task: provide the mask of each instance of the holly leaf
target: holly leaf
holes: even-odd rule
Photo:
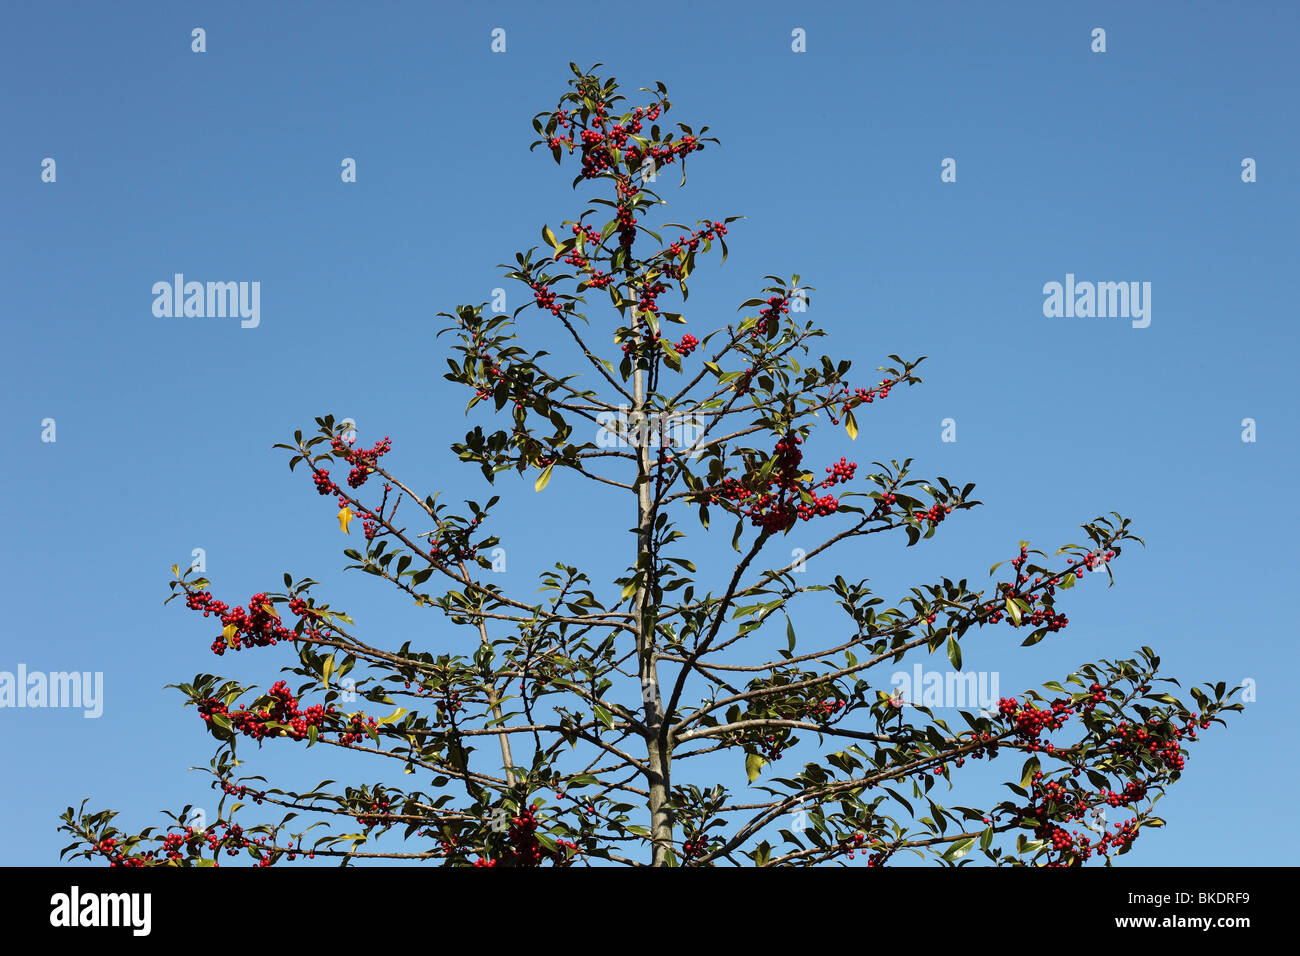
[[[535,492],[541,492],[547,485],[551,478],[553,467],[553,463],[546,466],[541,475],[536,479],[534,487]]]
[[[1008,598],[1005,605],[1007,612],[1011,617],[1017,626],[1021,623],[1022,613],[1018,604],[1014,599]]]
[[[961,858],[974,846],[977,838],[971,837],[959,841],[953,844],[946,853],[943,854],[943,859],[951,862]]]

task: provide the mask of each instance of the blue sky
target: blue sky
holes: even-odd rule
[[[675,106],[670,119],[709,127],[723,142],[691,158],[687,187],[663,189],[671,220],[747,216],[730,227],[728,263],[698,269],[687,314],[695,335],[729,320],[769,273],[804,277],[829,355],[853,359],[867,380],[888,354],[924,355],[923,384],[868,410],[857,443],[830,429],[817,447],[826,460],[914,458],[918,474],[975,482],[984,508],[961,514],[922,548],[875,540],[809,570],[868,577],[888,603],[939,574],[985,586],[987,569],[1026,539],[1047,550],[1082,537],[1077,524],[1113,509],[1131,517],[1148,547],[1125,550],[1110,591],[1094,580],[1067,594],[1068,631],[1025,651],[1006,629],[967,649],[967,667],[998,670],[1003,694],[1059,678],[1081,663],[1156,647],[1166,672],[1188,682],[1254,680],[1258,700],[1192,749],[1186,775],[1159,807],[1171,826],[1144,835],[1124,863],[1205,865],[1286,863],[1295,837],[1279,834],[1298,775],[1281,753],[1292,718],[1295,625],[1283,616],[1296,571],[1294,323],[1297,8],[1282,4],[1000,4],[670,3],[563,10],[535,4],[24,4],[0,13],[4,131],[0,148],[6,373],[0,404],[11,442],[0,485],[0,669],[103,671],[104,716],[91,720],[69,710],[0,710],[0,863],[55,863],[57,813],[81,800],[121,810],[128,830],[160,822],[159,808],[214,804],[201,775],[212,743],[170,684],[212,670],[269,686],[282,659],[209,655],[210,627],[167,597],[168,567],[204,547],[215,592],[233,603],[280,584],[285,570],[322,581],[322,595],[392,642],[447,633],[368,577],[341,574],[343,544],[332,510],[272,446],[326,413],[355,418],[362,443],[393,437],[390,465],[423,491],[484,500],[484,482],[445,450],[467,431],[462,390],[445,381],[436,314],[508,286],[510,308],[525,301],[494,267],[582,208],[570,171],[528,150],[531,117],[564,92],[569,62],[600,62],[631,91],[662,79]],[[498,482],[510,588],[532,594],[538,571],[561,559],[596,571],[619,565],[627,510],[560,475],[537,502],[529,479]],[[260,281],[262,320],[155,318],[151,286],[179,272],[192,279]],[[1151,322],[1043,316],[1043,285],[1077,280],[1151,282]],[[272,755],[307,784],[336,773],[279,749]],[[340,182],[341,158],[356,158],[358,182]],[[207,53],[190,52],[192,28],[206,29]],[[957,182],[939,181],[944,157],[957,160]],[[1092,28],[1106,29],[1106,53],[1090,52]],[[956,419],[957,442],[941,442],[942,419]],[[43,158],[57,161],[57,182],[41,182]],[[807,52],[791,52],[792,29],[806,30]],[[1242,182],[1243,158],[1256,160],[1258,182]],[[495,27],[506,30],[506,53],[490,52]],[[45,418],[56,420],[57,442],[40,440]],[[1242,442],[1244,418],[1256,421],[1257,441]]]

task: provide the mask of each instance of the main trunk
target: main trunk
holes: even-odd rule
[[[645,408],[647,387],[646,373],[639,369],[634,372],[634,404],[630,424],[634,423],[638,433],[637,534],[637,571],[645,571],[636,594],[636,640],[645,717],[650,821],[652,845],[651,864],[666,867],[672,846],[672,816],[669,808],[671,752],[664,731],[655,647],[654,611],[650,587],[653,570],[653,511],[652,474],[656,450],[652,446]]]

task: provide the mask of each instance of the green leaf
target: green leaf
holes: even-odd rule
[[[560,245],[554,234],[547,225],[543,225],[542,230],[542,237],[551,247],[557,250],[559,249]]]
[[[962,666],[962,659],[961,650],[955,636],[950,636],[947,645],[947,653],[952,666],[959,672]]]
[[[1020,781],[1020,787],[1028,788],[1033,779],[1035,773],[1039,771],[1041,766],[1038,757],[1032,755],[1024,764],[1022,770],[1022,777]]]
[[[959,841],[953,844],[943,855],[943,859],[949,861],[955,861],[965,855],[974,845],[976,840],[973,836]]]
[[[547,485],[551,478],[553,467],[553,463],[546,466],[541,475],[536,479],[534,487],[535,492],[541,492]]]
[[[762,767],[768,762],[760,755],[751,753],[746,756],[745,766],[749,782],[752,783],[759,777]]]

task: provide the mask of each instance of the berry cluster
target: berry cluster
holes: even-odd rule
[[[1012,561],[1016,577],[1014,582],[1001,582],[998,588],[1006,599],[1020,598],[1030,603],[1030,609],[1027,614],[1022,614],[1019,623],[1013,617],[1010,623],[1013,627],[1020,623],[1026,623],[1035,627],[1045,626],[1048,632],[1056,632],[1068,626],[1069,618],[1062,613],[1056,613],[1051,606],[1057,584],[1068,572],[1062,572],[1045,579],[1036,575],[1031,582],[1027,573],[1022,570],[1028,558],[1027,546],[1021,545],[1019,556]],[[1006,615],[996,602],[988,602],[983,607],[985,615],[979,622],[981,626],[986,623],[1000,623]],[[1037,596],[1022,592],[1021,587],[1032,584],[1031,590],[1043,589],[1043,594]],[[1043,601],[1042,606],[1034,607],[1036,601]]]
[[[536,302],[539,308],[550,310],[555,317],[561,315],[561,310],[557,303],[557,295],[552,292],[547,284],[537,281],[532,281],[528,284],[533,291]]]
[[[845,401],[840,410],[840,416],[847,416],[853,407],[865,403],[870,404],[877,398],[883,399],[888,397],[891,387],[897,383],[896,381],[884,380],[873,389],[855,388],[852,395],[848,395],[847,387],[841,392],[835,392],[828,401],[828,405],[838,401],[840,393],[848,397]],[[840,418],[831,412],[831,422],[837,426],[840,422]]]
[[[437,726],[445,726],[448,719],[455,720],[454,715],[464,708],[461,696],[458,692],[450,692],[445,695],[443,700],[436,701],[437,719]]]
[[[301,740],[306,738],[311,728],[321,729],[328,718],[334,714],[334,706],[313,705],[305,710],[300,710],[298,703],[285,681],[277,681],[270,690],[271,703],[261,708],[229,710],[225,703],[215,698],[209,698],[198,704],[199,715],[208,724],[217,716],[225,717],[236,731],[255,740],[280,737]]]
[[[699,341],[696,337],[690,334],[686,334],[675,346],[676,351],[683,356],[688,356],[698,347]]]
[[[635,240],[638,222],[629,203],[620,203],[617,208],[616,219],[620,246],[626,249],[631,247]]]
[[[549,849],[541,843],[536,834],[538,823],[536,811],[540,803],[535,803],[521,811],[511,819],[511,825],[505,839],[505,846],[493,857],[482,857],[474,862],[474,866],[538,867],[547,859],[557,866],[568,865],[571,855],[565,852],[566,849],[575,854],[579,851],[575,843],[562,839],[555,840],[556,849]]]
[[[863,831],[858,831],[850,838],[846,837],[839,840],[839,849],[842,851],[847,849],[847,854],[849,859],[855,858],[856,852],[864,849],[863,845],[866,839],[866,835]]]
[[[774,334],[778,327],[780,316],[789,313],[788,297],[780,295],[775,295],[767,298],[765,307],[760,310],[759,318],[756,329],[751,335],[751,339],[756,339]]]
[[[1055,856],[1050,855],[1045,866],[1052,867],[1077,866],[1090,859],[1094,852],[1107,857],[1112,850],[1118,851],[1131,844],[1138,836],[1138,827],[1135,819],[1115,824],[1115,833],[1103,833],[1094,845],[1089,837],[1077,830],[1067,831],[1059,825],[1049,822],[1035,828],[1035,837],[1049,841],[1051,851]]]
[[[1071,570],[1079,577],[1087,570],[1100,570],[1104,564],[1109,562],[1116,554],[1112,549],[1103,553],[1099,552],[1090,552],[1084,556],[1080,564]],[[1075,559],[1071,558],[1068,563],[1075,564]]]
[[[1161,762],[1170,770],[1181,771],[1185,766],[1185,757],[1181,751],[1180,742],[1185,735],[1194,741],[1196,737],[1194,718],[1184,728],[1162,721],[1157,717],[1151,717],[1146,725],[1132,725],[1123,720],[1114,728],[1112,746],[1115,751],[1121,753],[1134,753],[1143,750]],[[1201,722],[1202,729],[1208,727],[1208,722]]]
[[[774,453],[776,464],[764,487],[755,487],[755,482],[741,479],[725,479],[710,491],[710,501],[730,501],[739,512],[749,516],[752,524],[770,532],[782,531],[792,527],[796,521],[836,513],[839,501],[832,495],[818,496],[812,492],[817,488],[827,488],[852,476],[857,464],[844,460],[829,469],[831,476],[818,485],[803,482],[801,475],[802,453],[798,446],[803,440],[793,434],[777,442]],[[807,503],[802,499],[805,494],[812,500]]]
[[[593,111],[594,127],[583,128],[578,131],[582,146],[582,177],[589,179],[599,176],[611,169],[614,159],[613,150],[624,150],[629,136],[641,133],[645,119],[653,123],[668,107],[667,103],[653,105],[648,108],[637,107],[627,122],[615,124],[607,129],[608,111],[605,103],[598,100]],[[571,131],[569,135],[550,135],[546,142],[551,149],[567,147],[571,153],[577,145]],[[577,122],[567,110],[558,110],[553,114],[559,127],[572,130],[578,129]],[[627,151],[627,165],[629,170],[640,164],[641,156],[635,149]],[[692,143],[684,152],[697,147],[692,136]],[[675,143],[674,150],[680,150],[680,145]]]
[[[1034,824],[1034,833],[1037,838],[1050,844],[1047,866],[1059,866],[1088,859],[1094,851],[1089,838],[1078,831],[1067,831],[1051,819],[1059,816],[1066,823],[1084,819],[1089,807],[1082,794],[1073,793],[1061,783],[1045,780],[1042,771],[1036,771],[1032,778],[1029,804],[1022,809],[1022,817]]]
[[[842,457],[839,462],[825,468],[830,476],[821,483],[823,488],[831,487],[838,483],[845,483],[853,478],[857,467],[856,463],[848,462],[846,458]]]
[[[188,591],[185,605],[191,609],[201,610],[206,617],[214,613],[220,618],[224,627],[223,634],[213,641],[210,649],[220,657],[230,647],[237,651],[245,647],[257,647],[273,645],[282,640],[296,641],[296,634],[281,624],[278,614],[268,601],[266,593],[257,593],[250,598],[248,612],[238,605],[233,609],[224,603],[213,599],[209,591]]]
[[[319,619],[320,615],[308,605],[307,601],[297,596],[290,598],[288,603],[289,611],[298,617],[313,620]]]
[[[258,805],[261,805],[265,796],[265,792],[261,791],[251,790],[245,785],[239,785],[231,784],[223,780],[221,784],[223,792],[228,795],[233,796],[240,800],[243,800],[251,795],[253,802]]]
[[[1039,740],[1044,730],[1051,731],[1060,729],[1068,718],[1075,712],[1069,701],[1062,699],[1054,700],[1048,709],[1041,709],[1027,702],[1023,707],[1013,698],[1002,698],[999,702],[999,714],[1012,725],[1015,735],[1024,741],[1031,744],[1030,750],[1039,750]]]
[[[127,857],[119,848],[119,841],[111,837],[107,837],[94,844],[93,849],[108,859],[110,867],[142,867],[147,865],[143,857]]]
[[[854,400],[853,404],[872,403],[876,397],[883,399],[888,397],[892,382],[884,381],[875,389],[854,388]]]
[[[1124,790],[1120,792],[1115,792],[1105,788],[1099,791],[1099,796],[1103,798],[1110,807],[1118,807],[1128,805],[1142,799],[1146,796],[1148,788],[1144,781],[1130,781],[1125,784]]]
[[[646,313],[657,313],[657,297],[667,291],[667,286],[662,282],[647,282],[642,285],[636,307],[639,312]]]
[[[937,503],[924,511],[916,512],[914,516],[922,523],[928,522],[932,527],[937,525],[943,521],[946,516],[952,512],[952,507]]]
[[[656,168],[673,164],[676,159],[685,157],[689,153],[703,149],[703,145],[693,135],[687,135],[675,142],[667,142],[661,145],[651,145],[644,152],[635,147],[625,153],[628,170],[641,167],[648,156]]]
[[[657,332],[652,334],[646,334],[642,332],[643,339],[630,342],[623,343],[621,347],[623,353],[626,357],[646,349],[655,347],[661,338],[661,334]],[[641,324],[639,316],[636,321],[637,331],[641,332]]]
[[[682,846],[682,857],[684,861],[690,861],[696,859],[705,855],[711,847],[711,842],[702,835],[695,838],[689,838],[683,841]]]
[[[591,259],[575,245],[564,258],[563,261],[580,269],[589,274],[584,280],[586,285],[595,288],[605,288],[614,280],[612,275],[595,269],[591,264]],[[581,237],[588,245],[598,246],[600,242],[600,235],[594,228],[575,224],[571,228],[574,234]]]
[[[594,227],[585,225],[578,223],[571,224],[571,230],[575,236],[581,236],[587,245],[597,246],[600,242],[600,234]]]
[[[313,468],[313,478],[319,494],[321,495],[338,494],[340,490],[330,477],[329,472],[325,470]]]
[[[205,831],[197,831],[189,825],[183,831],[164,834],[157,849],[144,851],[132,856],[127,856],[118,840],[112,837],[107,837],[93,844],[93,850],[100,853],[108,860],[110,867],[142,867],[198,857],[205,843],[214,856],[214,866],[221,866],[216,858],[223,849],[230,856],[236,856],[248,851],[257,861],[255,866],[266,867],[272,866],[276,854],[266,847],[266,837],[249,838],[238,824],[218,823]],[[293,860],[302,849],[300,844],[297,849],[289,848],[288,859]],[[314,859],[314,853],[308,853],[309,858]]]
[[[756,742],[759,753],[767,760],[773,762],[780,759],[785,749],[784,744],[786,735],[783,733],[780,738],[775,734],[762,735]]]
[[[847,706],[847,702],[842,699],[836,699],[818,702],[812,702],[806,715],[813,719],[828,719],[835,714],[842,710]]]
[[[1110,834],[1104,834],[1098,842],[1096,849],[1105,856],[1111,849],[1119,850],[1132,844],[1138,835],[1138,826],[1134,819],[1115,824],[1116,833]]]
[[[1081,710],[1084,712],[1090,712],[1094,710],[1097,705],[1104,702],[1107,698],[1107,694],[1105,689],[1101,684],[1094,682],[1089,687],[1090,696],[1081,702]]]
[[[256,867],[270,867],[274,861],[272,855],[264,852],[265,837],[251,838],[246,836],[242,827],[233,823],[217,823],[205,833],[208,848],[218,855],[223,849],[231,858],[245,851],[250,852],[257,860]],[[225,829],[225,834],[218,833],[218,829]],[[219,866],[219,862],[214,862],[214,866]]]
[[[389,811],[390,801],[385,798],[378,798],[364,804],[366,812],[361,814],[353,814],[358,822],[364,827],[382,826],[387,827],[392,826],[392,822],[387,819],[390,815]]]
[[[378,725],[376,720],[359,712],[350,717],[347,726],[348,730],[340,732],[339,743],[346,745],[359,742],[369,736],[369,731],[377,731]]]
[[[689,251],[695,251],[703,241],[712,239],[727,234],[727,227],[721,221],[715,221],[702,229],[692,231],[689,236],[682,235],[668,247],[667,251],[674,258],[680,259]]]
[[[343,456],[347,462],[353,466],[348,477],[348,485],[354,489],[360,488],[375,469],[379,458],[391,450],[391,440],[387,435],[368,450],[353,449],[350,442],[345,442],[336,435],[332,440],[332,448],[335,453]],[[318,490],[321,485],[318,480]]]

